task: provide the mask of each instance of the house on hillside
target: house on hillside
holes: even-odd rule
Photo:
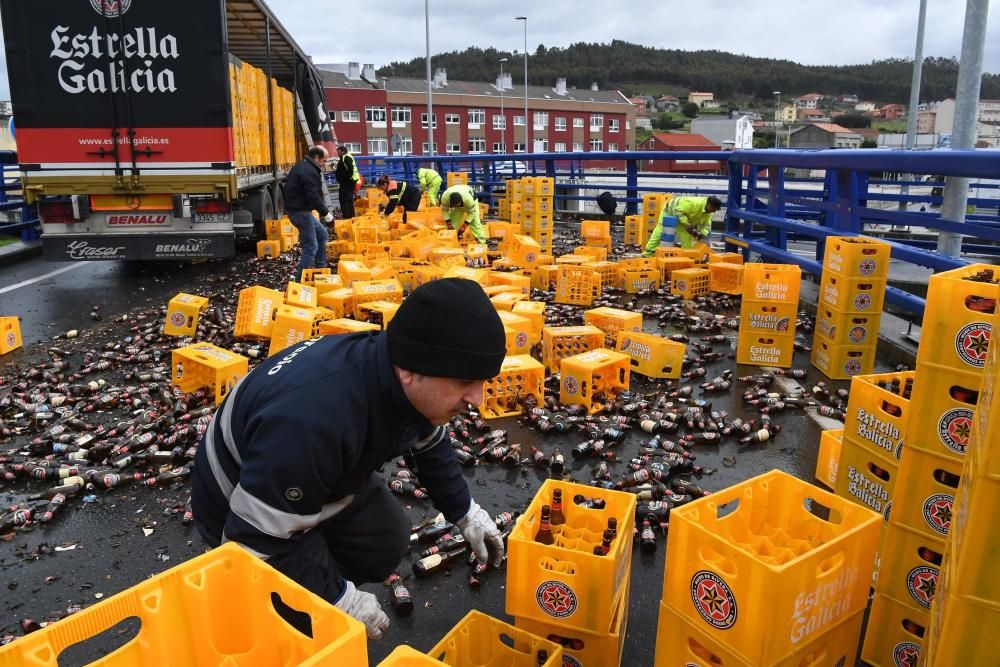
[[[635,96],[628,98],[628,101],[636,107],[637,112],[643,112],[649,110],[651,103],[651,98],[647,96]]]
[[[665,95],[656,99],[654,106],[657,111],[674,111],[679,109],[680,105],[679,97]]]
[[[860,148],[862,139],[860,134],[853,130],[829,123],[814,123],[791,130],[789,141],[789,147],[794,148]]]
[[[857,95],[851,94],[838,96],[836,100],[839,104],[855,104],[859,102]]]
[[[709,140],[727,149],[753,149],[753,139],[754,131],[751,119],[745,115],[734,118],[724,118],[720,119],[701,117],[692,120],[691,127],[692,133],[702,135]]]
[[[780,123],[794,123],[797,119],[797,110],[794,104],[781,105],[783,106],[781,108],[775,111],[774,120]]]
[[[803,109],[797,109],[797,120],[801,122],[829,122],[830,118],[828,114],[817,109]]]
[[[693,91],[689,93],[687,101],[690,103],[695,103],[700,108],[713,108],[706,105],[715,102],[713,93],[709,92],[699,92]],[[715,107],[719,106],[715,103]]]
[[[673,134],[664,132],[654,134],[639,146],[641,150],[678,152],[697,151],[720,151],[721,147],[700,134],[686,133],[679,133]],[[644,161],[640,167],[645,171],[664,172],[719,173],[723,168],[723,163],[716,161],[677,159],[679,160],[658,159]]]
[[[799,109],[817,109],[825,98],[824,95],[817,93],[808,93],[810,94],[803,95],[795,99],[795,106]]]
[[[652,119],[647,115],[637,115],[636,120],[636,129],[643,129],[648,131],[652,131]]]
[[[877,118],[888,120],[894,120],[905,119],[907,114],[905,106],[900,104],[889,104],[875,110],[874,115]]]
[[[854,105],[854,110],[859,112],[866,113],[876,111],[877,105],[870,101],[863,101]]]

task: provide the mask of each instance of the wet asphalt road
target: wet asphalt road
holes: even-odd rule
[[[19,621],[24,618],[44,618],[73,604],[88,605],[128,587],[202,552],[204,548],[194,528],[180,525],[179,516],[164,517],[164,509],[184,501],[188,493],[183,485],[165,489],[121,489],[98,495],[94,503],[73,502],[49,527],[17,533],[14,540],[0,543],[0,634],[20,634]],[[18,289],[0,293],[0,312],[21,314],[23,335],[29,347],[69,328],[86,329],[95,325],[88,314],[97,302],[106,318],[133,308],[162,304],[179,291],[191,290],[192,278],[228,270],[243,260],[230,263],[131,265],[108,263],[85,264]],[[410,618],[391,617],[394,624],[383,641],[369,643],[369,656],[373,665],[401,642],[426,651],[471,608],[505,619],[503,571],[491,573],[477,593],[467,587],[465,567],[457,567],[450,573],[408,582],[417,607]],[[694,447],[698,464],[718,471],[699,480],[708,490],[718,490],[775,468],[811,481],[818,449],[819,427],[804,413],[789,410],[777,418],[785,430],[773,441],[741,452],[732,439],[719,446]],[[654,555],[634,553],[631,604],[622,665],[652,665],[665,550],[661,540]],[[494,464],[466,470],[474,498],[492,513],[524,508],[545,477],[535,469],[515,471]],[[71,265],[46,263],[38,259],[0,268],[0,290]],[[738,386],[729,394],[711,396],[715,410],[726,409],[732,416],[754,416],[734,400]],[[540,438],[510,419],[496,425],[511,430],[511,440],[530,446]],[[566,452],[580,440],[573,436],[543,437],[539,446],[550,453],[557,444]],[[588,481],[592,461],[571,461],[570,466],[573,478]],[[625,461],[636,453],[642,439],[633,433],[618,450]],[[416,501],[407,511],[415,522],[434,511],[427,501]],[[709,366],[709,378],[736,363],[724,359]],[[0,507],[16,501],[19,497],[0,487]],[[389,611],[387,589],[377,585],[367,587],[378,594]],[[809,369],[808,354],[797,353],[795,367]],[[399,569],[405,576],[411,572],[412,560],[406,559]],[[633,388],[641,391],[645,380],[633,375]],[[722,459],[735,456],[737,465],[727,468]],[[73,549],[49,553],[53,548],[69,546]],[[620,475],[625,467],[618,463],[613,472]],[[754,371],[738,366],[737,375]],[[0,361],[0,373],[10,358]],[[387,475],[396,467],[387,463]],[[810,380],[821,377],[812,370]],[[153,529],[147,537],[142,528]]]

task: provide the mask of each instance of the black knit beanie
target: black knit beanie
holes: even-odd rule
[[[387,326],[389,356],[393,364],[410,371],[429,376],[475,380],[492,378],[499,373],[506,351],[506,341],[503,325],[494,307],[481,287],[473,281],[456,278],[444,278],[429,282],[417,288],[405,300]]]

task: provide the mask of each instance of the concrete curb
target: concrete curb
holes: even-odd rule
[[[41,241],[27,243],[19,241],[12,244],[0,247],[0,266],[14,263],[35,257],[42,254]]]

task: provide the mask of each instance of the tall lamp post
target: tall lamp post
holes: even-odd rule
[[[428,139],[428,150],[427,155],[434,155],[433,111],[432,94],[431,65],[429,38],[429,0],[425,0],[425,35],[426,61],[427,105],[428,127],[427,133]]]
[[[530,137],[529,130],[528,105],[528,86],[527,45],[526,28],[527,30],[527,16],[517,16],[514,20],[523,21],[524,31],[524,117],[525,135],[524,152],[528,154]]]
[[[505,134],[506,126],[506,118],[504,110],[504,91],[505,83],[503,71],[504,63],[508,62],[508,58],[500,58],[500,108],[502,120],[501,135],[501,143],[503,147],[503,152],[506,152]]]
[[[781,91],[774,91],[773,94],[777,98],[776,105],[776,119],[778,123],[775,132],[775,148],[779,148],[780,144],[780,131],[782,126],[781,111],[781,106],[780,102],[781,98]]]

